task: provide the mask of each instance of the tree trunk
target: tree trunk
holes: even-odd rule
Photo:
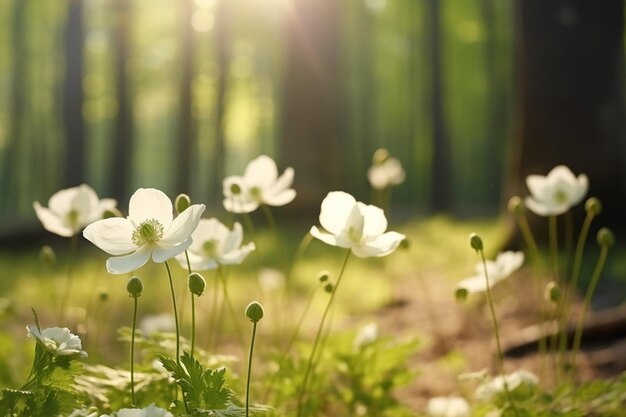
[[[84,54],[84,33],[82,21],[83,13],[83,0],[70,0],[64,41],[66,60],[65,64],[64,101],[64,116],[66,140],[65,153],[66,157],[64,187],[74,186],[84,182],[85,150],[85,127],[82,112],[84,97],[82,85],[84,68],[83,62]]]
[[[283,103],[281,141],[283,156],[283,166],[293,166],[296,172],[295,185],[298,195],[291,209],[318,211],[320,202],[329,190],[341,189],[342,183],[341,179],[348,171],[341,168],[350,161],[342,156],[340,120],[339,44],[338,40],[339,4],[336,0],[293,0],[292,9],[286,23],[286,36],[287,48],[284,99]]]
[[[432,86],[431,91],[431,100],[433,151],[431,177],[431,201],[432,209],[436,211],[446,211],[451,209],[450,170],[451,166],[450,159],[450,147],[448,138],[445,128],[443,101],[443,69],[441,53],[441,5],[439,0],[428,0],[425,26],[430,40],[430,54]]]
[[[600,217],[601,223],[623,234],[626,224],[621,218],[626,210],[624,120],[624,2],[618,0],[598,2],[583,0],[517,0],[516,8],[518,22],[516,49],[517,97],[515,123],[513,174],[510,187],[511,194],[528,195],[524,177],[530,174],[546,174],[555,165],[566,164],[575,174],[586,173],[590,182],[589,196],[596,196],[603,202],[604,210]]]
[[[115,71],[118,109],[114,132],[111,172],[111,195],[120,201],[124,201],[128,198],[132,147],[132,124],[131,101],[127,83],[126,68],[128,53],[128,37],[131,9],[131,2],[127,0],[116,0],[117,13],[115,39]]]
[[[182,59],[180,102],[179,128],[178,147],[178,160],[176,174],[176,193],[190,193],[191,156],[191,153],[193,144],[194,132],[192,109],[192,85],[194,70],[194,35],[191,25],[191,21],[193,9],[192,4],[192,0],[181,0],[181,13],[182,17],[181,22]]]

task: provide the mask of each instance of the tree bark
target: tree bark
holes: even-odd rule
[[[298,191],[298,197],[290,207],[295,210],[308,210],[314,212],[319,210],[319,204],[328,191],[342,188],[342,178],[348,172],[341,167],[350,161],[342,156],[340,117],[339,46],[338,38],[339,12],[339,3],[335,0],[293,0],[291,13],[286,21],[286,30],[287,48],[284,99],[283,103],[281,141],[284,165],[294,167],[296,173],[295,186]]]
[[[64,117],[66,140],[65,153],[66,157],[64,186],[68,187],[77,185],[85,181],[84,169],[85,165],[85,126],[82,114],[82,110],[84,99],[83,84],[84,66],[83,62],[84,56],[84,33],[82,21],[83,13],[83,0],[71,0],[69,4],[68,15],[64,40],[66,61],[65,66],[64,97]]]
[[[528,195],[524,177],[530,174],[546,174],[555,165],[566,164],[575,174],[587,173],[590,183],[589,196],[597,196],[603,203],[604,209],[599,222],[623,234],[626,224],[621,218],[626,210],[626,177],[624,129],[624,2],[616,0],[593,2],[582,0],[518,0],[516,5],[517,21],[516,46],[517,100],[516,104],[513,173],[510,184],[510,194]]]

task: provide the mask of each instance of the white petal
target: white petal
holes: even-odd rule
[[[371,257],[380,257],[385,256],[394,251],[405,238],[405,235],[395,232],[387,232],[370,241],[364,242],[363,244],[352,247],[352,252],[357,256],[362,258]]]
[[[384,233],[388,224],[383,210],[373,205],[366,205],[360,202],[359,206],[364,218],[363,235],[367,237],[373,237],[378,236]]]
[[[192,270],[197,271],[211,270],[216,269],[220,265],[213,259],[201,256],[191,252],[188,252],[190,263]],[[185,262],[184,267],[186,270],[187,266]]]
[[[333,246],[339,246],[336,238],[334,235],[324,232],[320,231],[316,226],[312,226],[310,230],[310,234],[314,237],[322,241],[323,242]]]
[[[554,183],[560,181],[570,184],[574,184],[576,182],[576,178],[572,172],[566,165],[560,165],[555,167],[548,173],[547,177],[550,182]]]
[[[69,227],[54,213],[50,210],[41,206],[40,202],[36,202],[32,205],[38,218],[42,223],[45,229],[51,232],[64,237],[70,237],[74,235],[75,231]]]
[[[122,274],[134,271],[145,265],[150,257],[151,249],[148,245],[144,245],[132,253],[127,255],[109,258],[106,262],[106,266],[109,273],[116,274]]]
[[[248,189],[242,176],[229,176],[224,179],[222,183],[223,187],[223,195],[226,197],[230,197],[237,196],[232,191],[233,186],[238,186],[240,190],[240,194],[236,194],[239,195],[246,194],[248,193]]]
[[[133,228],[131,223],[128,219],[122,218],[109,218],[94,222],[87,226],[83,232],[83,236],[99,248],[112,255],[121,255],[135,251],[137,247],[132,240]]]
[[[220,249],[223,255],[236,250],[240,247],[243,240],[243,230],[241,224],[236,221],[233,226],[233,230],[229,231],[225,226],[223,226],[227,231],[225,238],[220,235]]]
[[[576,185],[574,195],[573,193],[571,204],[574,205],[578,204],[584,198],[588,191],[588,177],[584,174],[580,174],[576,180]]]
[[[232,213],[250,213],[254,211],[259,207],[259,203],[250,199],[246,199],[240,196],[225,198],[223,202],[224,208],[228,211]]]
[[[71,203],[76,194],[79,192],[79,187],[71,187],[73,188],[64,189],[57,192],[50,197],[48,204],[48,206],[51,211],[59,216],[65,216],[71,209]]]
[[[264,194],[262,199],[264,203],[270,206],[274,206],[276,207],[283,206],[289,203],[295,199],[296,195],[296,191],[292,189],[288,189],[281,192],[274,194]]]
[[[531,194],[534,198],[542,200],[546,198],[548,183],[544,176],[536,175],[529,175],[526,179],[526,183],[529,190]]]
[[[261,155],[250,162],[246,168],[243,178],[246,184],[251,185],[258,186],[263,189],[272,185],[276,180],[278,176],[277,166],[273,159],[265,155]]]
[[[158,243],[153,247],[152,252],[152,257],[153,261],[157,263],[161,263],[166,261],[174,257],[179,254],[183,253],[191,245],[192,241],[191,236],[188,239],[178,244],[171,246],[167,245],[163,245]]]
[[[192,234],[195,230],[205,209],[205,204],[194,204],[186,209],[176,217],[169,227],[164,232],[163,238],[159,242],[167,246],[172,246],[177,244],[190,238]]]
[[[76,188],[78,189],[71,201],[70,205],[70,209],[76,211],[78,214],[78,220],[79,224],[86,224],[90,218],[90,215],[97,206],[98,202],[98,197],[94,190],[90,187],[84,184],[83,184]]]
[[[469,293],[476,293],[485,292],[487,287],[486,282],[484,275],[479,275],[470,277],[463,280],[457,284],[457,289],[465,289]],[[494,283],[493,280],[490,280],[491,287]]]
[[[162,191],[151,188],[140,188],[131,196],[129,204],[129,217],[134,223],[136,227],[145,220],[154,219],[161,223],[165,229],[172,223],[173,214],[173,210],[171,201]]]
[[[367,176],[369,181],[372,188],[379,190],[387,188],[389,184],[388,178],[382,167],[378,166],[372,166],[368,169]]]
[[[241,247],[240,249],[229,252],[220,257],[219,261],[221,264],[228,265],[240,264],[248,255],[251,251],[255,250],[255,244],[252,242],[248,244]]]
[[[500,266],[501,273],[503,277],[507,277],[517,270],[521,267],[524,261],[524,253],[520,251],[508,251],[498,254],[496,259],[496,263]]]
[[[286,190],[290,188],[293,182],[294,176],[294,171],[292,167],[288,167],[280,177],[272,185],[268,191],[271,194],[276,194],[282,191]]]
[[[224,236],[228,235],[228,229],[224,226],[215,218],[211,218],[209,219],[200,219],[198,225],[192,234],[193,242],[189,249],[190,250],[202,253],[204,243],[211,240],[219,240],[220,234]],[[220,230],[223,226],[224,231]]]
[[[524,201],[526,207],[536,214],[542,216],[546,216],[563,214],[569,209],[569,205],[565,204],[557,205],[551,204],[551,202],[540,202],[531,197],[526,197]]]
[[[354,197],[347,193],[338,191],[328,193],[322,202],[319,218],[320,224],[329,232],[336,235],[340,234],[345,228],[349,217],[356,204]]]

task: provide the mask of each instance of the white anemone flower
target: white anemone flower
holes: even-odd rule
[[[463,397],[434,397],[428,400],[426,410],[429,415],[433,417],[469,417],[470,413],[470,408],[468,403]]]
[[[294,176],[294,170],[290,167],[285,170],[283,174],[279,176],[275,161],[266,155],[261,155],[250,162],[246,168],[243,176],[230,176],[223,180],[224,203],[225,210],[234,213],[250,213],[263,204],[270,206],[282,206],[292,202],[297,193],[291,188]]]
[[[36,339],[48,351],[54,355],[59,356],[72,356],[87,357],[87,353],[82,350],[82,346],[80,338],[76,335],[72,334],[68,328],[53,327],[41,330],[33,325],[28,325],[27,327],[28,336]]]
[[[401,184],[405,180],[406,174],[399,160],[392,157],[390,157],[379,163],[375,163],[368,169],[367,176],[372,188],[380,190],[393,186]]]
[[[104,199],[100,200],[94,190],[85,183],[79,186],[61,190],[52,195],[48,202],[48,208],[44,207],[37,201],[33,203],[33,207],[37,216],[42,223],[45,229],[51,232],[64,237],[70,237],[75,235],[84,227],[93,222],[102,218],[104,212],[108,210],[114,210],[116,206],[116,200],[112,199]]]
[[[566,212],[572,207],[582,201],[588,190],[588,179],[585,174],[581,174],[576,178],[569,168],[563,165],[555,166],[546,176],[536,175],[529,175],[526,179],[526,183],[531,194],[525,200],[526,206],[537,215],[544,216],[559,215]]]
[[[482,384],[476,389],[475,394],[476,399],[483,401],[488,400],[495,395],[499,393],[505,392],[505,383],[509,391],[512,391],[521,386],[526,385],[538,385],[539,379],[533,372],[521,369],[502,376],[498,376]]]
[[[133,271],[144,265],[150,258],[157,263],[162,263],[186,250],[192,243],[191,235],[197,226],[205,209],[203,204],[192,205],[186,209],[174,219],[172,203],[164,193],[158,190],[140,188],[131,196],[129,204],[129,214],[127,218],[111,218],[97,221],[89,225],[83,232],[83,236],[99,248],[114,256],[107,259],[106,264],[109,273],[121,274]]]
[[[192,235],[193,242],[188,250],[190,265],[193,270],[201,270],[216,269],[220,265],[230,265],[239,264],[247,257],[249,253],[255,249],[255,244],[252,242],[242,246],[243,236],[243,230],[240,223],[235,222],[231,231],[214,217],[210,219],[201,219],[196,229]],[[185,255],[182,254],[176,257],[183,268],[187,267]]]
[[[329,193],[322,202],[319,218],[320,223],[326,231],[322,231],[315,226],[310,229],[310,233],[316,238],[330,245],[351,249],[352,254],[362,258],[384,256],[394,251],[406,236],[396,232],[385,232],[387,227],[387,220],[382,209],[356,201],[354,197],[344,192],[335,191]]]
[[[168,411],[158,407],[154,403],[142,409],[122,409],[108,416],[106,414],[100,417],[173,417],[173,415]]]
[[[495,261],[487,260],[486,262],[490,288],[509,277],[514,272],[518,270],[522,265],[524,261],[524,256],[523,252],[506,251],[498,254]],[[457,286],[457,291],[461,290],[467,293],[476,293],[485,292],[487,289],[483,263],[481,262],[475,266],[476,275],[462,280]]]

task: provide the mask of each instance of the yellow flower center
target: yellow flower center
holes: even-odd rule
[[[567,194],[565,191],[561,190],[557,190],[554,195],[554,198],[559,204],[563,204],[567,202]]]
[[[154,243],[162,238],[164,229],[160,222],[155,219],[150,219],[143,222],[133,231],[132,238],[133,243],[137,246],[142,246],[146,244]]]

